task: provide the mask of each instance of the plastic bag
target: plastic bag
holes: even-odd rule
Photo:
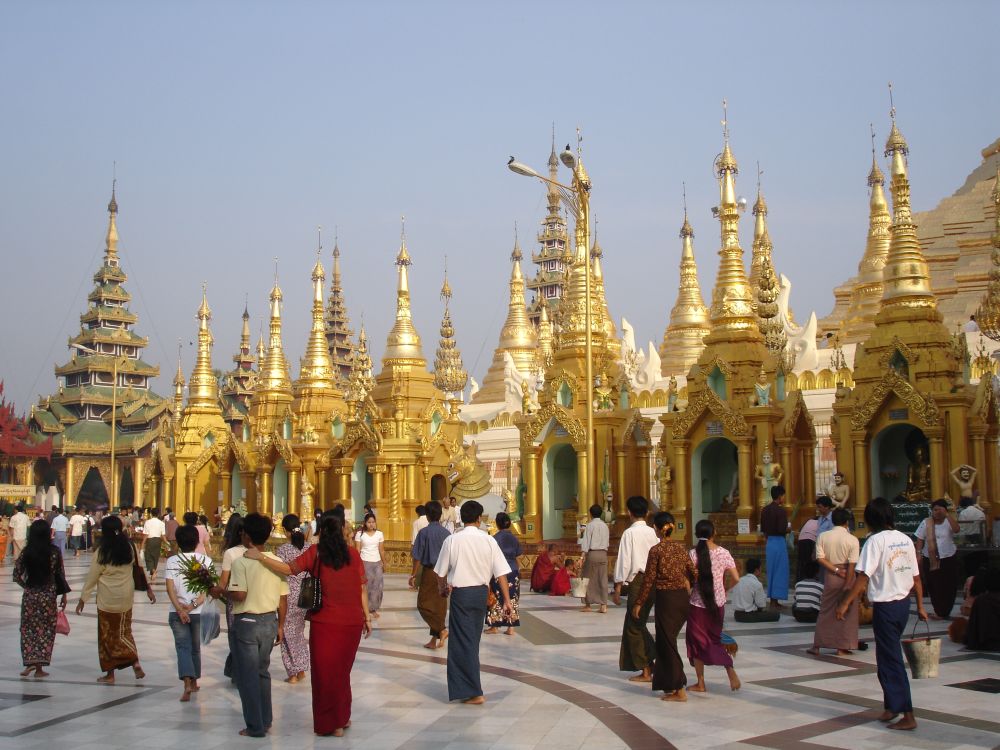
[[[55,631],[58,634],[69,635],[71,629],[70,624],[64,610],[61,609],[57,611]]]
[[[203,605],[200,618],[202,644],[206,645],[219,636],[221,632],[221,618],[219,605],[216,600],[212,599]]]

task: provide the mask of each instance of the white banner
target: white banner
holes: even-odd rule
[[[35,496],[36,488],[32,485],[0,484],[0,497],[7,498],[29,498],[33,499]]]

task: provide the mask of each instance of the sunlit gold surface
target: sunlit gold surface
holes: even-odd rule
[[[678,294],[670,315],[669,323],[659,349],[661,360],[661,373],[664,377],[686,375],[704,348],[704,338],[710,329],[709,314],[703,300],[693,248],[694,233],[685,211],[684,220],[680,232],[682,243]]]

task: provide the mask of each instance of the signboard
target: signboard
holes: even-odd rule
[[[893,503],[892,506],[894,514],[894,519],[895,529],[902,532],[910,535],[914,534],[921,521],[930,515],[930,503]]]
[[[740,535],[746,535],[750,534],[750,518],[737,518],[737,533]]]
[[[897,409],[889,409],[889,419],[895,421],[904,421],[909,419],[908,409],[904,408]]]
[[[708,421],[706,424],[706,434],[710,436],[720,436],[724,434],[724,427],[722,421]]]
[[[0,484],[0,497],[11,498],[27,498],[34,499],[36,492],[36,488],[32,485]]]

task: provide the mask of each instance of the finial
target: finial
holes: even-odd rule
[[[274,255],[273,261],[274,259],[274,266],[275,270],[274,275],[274,285],[278,287],[278,257]]]
[[[763,174],[763,170],[761,170],[759,160],[756,162],[757,170],[757,190],[759,195],[761,191],[761,178]]]
[[[519,246],[518,231],[517,223],[515,220],[514,225],[514,247],[510,257],[512,262],[519,262],[522,258],[522,252]]]
[[[339,243],[339,227],[335,224],[335,240],[334,245],[333,254],[335,258],[340,258]]]
[[[895,109],[893,99],[893,85],[890,80],[888,83],[888,89],[890,101],[890,117],[894,123],[895,115]]]
[[[405,215],[401,215],[401,242],[405,243]]]
[[[245,293],[245,303],[244,307],[243,316],[242,316],[244,320],[248,320],[250,316],[248,310],[248,293]]]
[[[108,205],[108,209],[109,213],[116,214],[118,210],[118,205],[116,199],[116,184],[117,180],[116,175],[116,161],[113,161],[113,172],[112,195]]]
[[[576,128],[577,140],[577,154],[578,158],[582,157],[582,146],[583,138],[581,129],[579,126]]]
[[[687,215],[686,192],[686,183],[682,181],[682,197],[684,216],[685,222],[687,219]]]
[[[869,126],[870,130],[871,146],[873,161],[875,161],[876,157],[876,133],[873,125],[870,121]]]
[[[317,248],[317,258],[320,254],[322,249],[322,227],[318,225],[317,228],[318,243]]]
[[[721,124],[723,128],[724,141],[728,143],[729,134],[728,127],[727,100],[725,97],[722,101],[722,103],[724,114]]]
[[[444,257],[444,279],[440,294],[441,299],[445,300],[446,309],[449,301],[452,296],[452,290],[448,281],[447,262],[447,254]]]
[[[602,257],[603,253],[598,241],[598,228],[599,220],[595,214],[594,221],[594,230],[593,235],[594,237],[591,250],[591,258],[596,259]]]
[[[679,235],[681,238],[694,236],[693,230],[689,222],[688,217],[686,199],[686,183],[682,181],[682,195],[684,215],[683,223]]]

